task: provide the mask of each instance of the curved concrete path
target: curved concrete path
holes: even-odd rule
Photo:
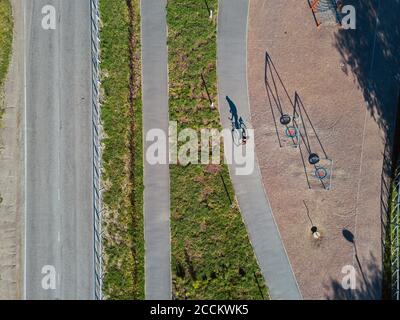
[[[267,285],[272,299],[302,299],[297,283],[283,245],[262,183],[257,158],[253,173],[249,175],[236,175],[236,170],[239,166],[232,164],[229,168],[242,215],[246,224],[250,239]],[[230,98],[237,107],[238,115],[243,117],[248,126],[250,126],[250,112],[247,88],[247,75],[246,68],[248,0],[219,0],[218,35],[218,80],[219,106],[223,128],[231,128],[229,108],[226,96]]]
[[[170,240],[170,204],[168,152],[165,153],[166,163],[151,165],[144,159],[144,217],[145,251],[145,297],[149,300],[166,300],[171,299]],[[166,0],[147,0],[141,1],[142,53],[142,79],[143,101],[143,123],[145,150],[145,155],[148,148],[153,142],[146,140],[146,133],[153,129],[160,129],[168,135],[169,120],[168,97],[167,54]]]

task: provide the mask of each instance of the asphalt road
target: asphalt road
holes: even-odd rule
[[[34,0],[24,2],[26,47],[25,60],[26,67],[25,140],[25,295],[26,299],[94,299],[94,269],[92,189],[92,167],[91,82],[90,0]],[[43,30],[42,25],[42,7],[51,4],[56,10],[57,19],[55,30]],[[55,278],[55,288],[51,285]]]
[[[262,181],[257,158],[255,158],[253,173],[246,175],[238,175],[236,169],[242,167],[234,163],[229,166],[230,172],[242,215],[244,219],[251,242],[271,297],[273,299],[297,300],[302,298],[275,221]],[[219,0],[218,31],[218,48],[217,52],[218,66],[218,82],[219,106],[223,128],[230,128],[231,124],[228,104],[226,97],[227,95],[236,106],[238,115],[242,117],[246,123],[248,128],[251,128],[250,110],[247,86],[247,32],[248,0]]]
[[[170,234],[170,202],[169,163],[150,164],[145,156],[144,171],[144,202],[145,266],[145,295],[147,300],[166,300],[171,299],[171,257]],[[168,136],[169,121],[168,100],[167,47],[166,0],[146,0],[141,2],[142,46],[143,117],[143,127],[145,139],[148,132],[153,129],[160,129]],[[145,141],[145,155],[153,142]],[[168,150],[166,150],[166,159],[168,159]]]

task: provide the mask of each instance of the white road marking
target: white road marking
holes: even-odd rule
[[[24,55],[24,64],[23,68],[24,84],[24,202],[25,200],[24,207],[24,280],[23,289],[24,287],[23,295],[23,299],[26,300],[27,298],[26,290],[27,284],[27,249],[26,251],[27,245],[27,188],[26,190],[27,182],[27,95],[26,62],[27,58],[26,49],[27,44],[26,37],[26,2],[22,0],[23,12],[23,19]]]

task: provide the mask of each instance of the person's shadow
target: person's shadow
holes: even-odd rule
[[[234,128],[239,129],[241,128],[240,124],[240,120],[238,115],[237,108],[233,101],[227,96],[226,95],[226,99],[229,105],[231,117],[230,115],[229,120],[231,120]]]

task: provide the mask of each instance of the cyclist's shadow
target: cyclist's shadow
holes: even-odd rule
[[[227,96],[226,95],[226,99],[229,105],[230,111],[231,116],[229,118],[232,122],[234,128],[239,129],[240,129],[239,118],[237,111],[237,108],[233,101]]]
[[[232,123],[232,136],[235,144],[237,145],[244,144],[247,138],[246,127],[244,122],[241,116],[239,117],[237,110],[237,108],[233,101],[227,96],[226,95],[226,99],[229,105],[231,117],[230,115],[229,119]]]

